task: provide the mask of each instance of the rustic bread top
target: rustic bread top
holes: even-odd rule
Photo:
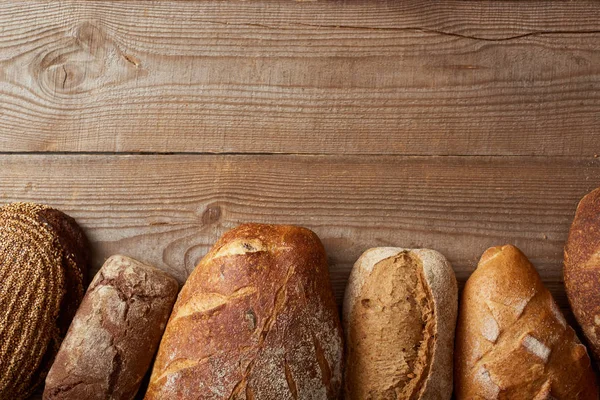
[[[290,226],[247,224],[226,233],[196,267],[180,293],[161,343],[146,399],[182,398],[225,399],[337,399],[341,386],[342,339],[339,319],[329,279],[325,252],[318,237],[307,229]]]
[[[17,399],[27,397],[44,378],[84,292],[84,279],[88,266],[89,256],[85,236],[73,219],[58,211],[42,205],[27,203],[13,203],[0,208],[0,291],[0,379],[0,399]]]
[[[564,277],[567,294],[574,313],[586,336],[591,349],[597,360],[600,360],[600,290],[598,286],[600,279],[600,188],[586,195],[579,203],[569,234],[564,254]]]
[[[586,349],[577,339],[572,328],[568,326],[550,293],[544,286],[535,268],[516,247],[508,246],[489,248],[482,256],[477,268],[466,283],[461,303],[457,328],[455,356],[455,392],[458,399],[597,399],[598,391]]]
[[[441,399],[450,398],[452,390],[452,357],[457,308],[457,284],[452,268],[441,254],[433,250],[423,249],[412,250],[399,248],[385,247],[368,249],[354,265],[346,291],[343,309],[347,351],[345,382],[347,399],[390,398],[398,399],[429,398]]]

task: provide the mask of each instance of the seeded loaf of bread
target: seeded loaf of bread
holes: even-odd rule
[[[86,275],[89,268],[89,245],[84,233],[72,218],[57,210],[44,205],[29,203],[14,203],[0,207],[0,400],[19,400],[27,397],[42,383],[85,291]]]
[[[43,398],[47,400],[130,400],[134,398],[156,352],[179,289],[179,283],[165,272],[124,256],[116,255],[108,259],[93,280],[70,327],[47,377]]]
[[[484,399],[539,400],[545,399],[574,400],[598,399],[598,390],[586,348],[578,340],[573,330],[566,322],[550,293],[544,286],[536,270],[521,251],[515,247],[508,245],[488,249],[482,256],[478,265],[464,287],[457,326],[455,354],[455,393],[457,399]]]
[[[307,229],[291,226],[246,224],[226,233],[200,262],[186,282],[175,305],[160,346],[145,399],[237,399],[254,400],[339,399],[341,389],[343,345],[341,327],[329,279],[326,255],[319,238]]]
[[[424,249],[410,250],[399,248],[386,247],[367,250],[354,265],[345,294],[343,309],[343,320],[346,338],[347,356],[345,366],[345,400],[390,399],[450,399],[452,392],[453,346],[458,303],[457,284],[453,270],[445,258],[436,251]]]
[[[567,294],[572,310],[584,333],[591,350],[597,361],[600,361],[600,187],[587,195],[580,201],[570,231],[564,254],[564,278]]]

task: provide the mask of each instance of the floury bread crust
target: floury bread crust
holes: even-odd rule
[[[226,233],[200,262],[188,279],[177,300],[161,343],[145,399],[243,399],[248,400],[271,399],[286,400],[339,399],[341,386],[343,346],[341,327],[329,279],[325,251],[318,237],[307,229],[291,226],[246,224]]]
[[[571,227],[564,254],[564,278],[567,295],[574,314],[582,328],[591,350],[597,361],[600,361],[600,187],[587,195],[580,201]]]
[[[144,376],[148,370],[161,338],[179,289],[177,281],[165,272],[124,256],[117,255],[109,258],[93,280],[70,327],[47,377],[43,399],[48,400],[106,400],[129,400],[134,398]]]
[[[457,285],[453,270],[445,258],[436,251],[424,249],[413,250],[387,247],[370,249],[363,254],[355,264],[346,289],[343,311],[347,353],[345,373],[345,399],[350,400],[389,399],[450,399],[452,392],[453,341],[457,310]]]
[[[87,240],[83,232],[72,218],[61,212],[44,205],[29,203],[13,203],[0,207],[0,400],[16,400],[28,397],[43,381],[84,293],[89,261],[89,248]]]
[[[515,247],[509,245],[487,249],[482,256],[477,268],[464,286],[457,327],[455,358],[455,394],[457,399],[484,399],[539,400],[546,399],[571,400],[598,399],[598,390],[587,352],[565,320],[549,292],[544,286],[536,270],[523,253]]]

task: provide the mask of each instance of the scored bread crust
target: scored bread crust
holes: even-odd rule
[[[588,194],[579,202],[574,220],[571,226],[564,252],[564,277],[566,292],[574,314],[586,337],[591,350],[596,360],[600,362],[600,288],[598,284],[600,280],[600,187]]]
[[[252,224],[245,224],[224,234],[200,262],[186,282],[178,297],[160,345],[145,400],[186,398],[256,400],[263,399],[294,400],[298,399],[331,400],[338,399],[341,391],[343,344],[341,326],[330,282],[325,251],[318,237],[308,229],[293,226]]]
[[[543,284],[537,271],[521,251],[513,246],[507,245],[488,249],[482,256],[476,269],[466,283],[461,300],[456,335],[455,362],[455,394],[457,399],[482,399],[541,400],[545,399],[570,400],[597,400],[598,390],[587,352],[565,320],[547,288]]]
[[[408,249],[393,247],[381,247],[370,249],[364,252],[354,265],[346,289],[343,306],[343,322],[346,336],[347,346],[351,346],[354,339],[349,337],[349,324],[358,324],[362,322],[353,320],[352,314],[361,296],[361,291],[373,270],[374,266],[381,261],[407,252],[416,257],[421,262],[423,275],[428,286],[431,301],[433,305],[434,325],[433,344],[426,378],[420,390],[419,399],[450,399],[452,393],[453,379],[453,359],[454,333],[457,315],[458,301],[457,284],[454,272],[450,264],[442,254],[434,250],[426,249]],[[348,382],[345,383],[348,398]],[[390,351],[400,351],[400,349],[390,349]]]

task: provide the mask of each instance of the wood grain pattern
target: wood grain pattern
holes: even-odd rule
[[[183,281],[209,248],[224,231],[244,222],[288,223],[310,227],[321,237],[328,253],[336,298],[340,300],[352,264],[365,249],[377,246],[426,247],[440,251],[450,259],[460,282],[464,282],[487,247],[511,242],[521,248],[538,268],[544,280],[564,308],[566,304],[562,282],[562,250],[578,200],[591,189],[600,185],[600,159],[520,157],[264,156],[175,155],[163,156],[5,155],[0,158],[0,202],[29,201],[45,202],[75,217],[88,233],[95,251],[94,270],[98,269],[109,255],[121,253],[165,269]]]
[[[370,1],[339,2],[232,2],[62,1],[0,2],[0,145],[3,152],[53,151],[74,152],[192,152],[453,155],[538,155],[587,156],[600,153],[600,51],[600,3],[596,1],[482,2]]]

